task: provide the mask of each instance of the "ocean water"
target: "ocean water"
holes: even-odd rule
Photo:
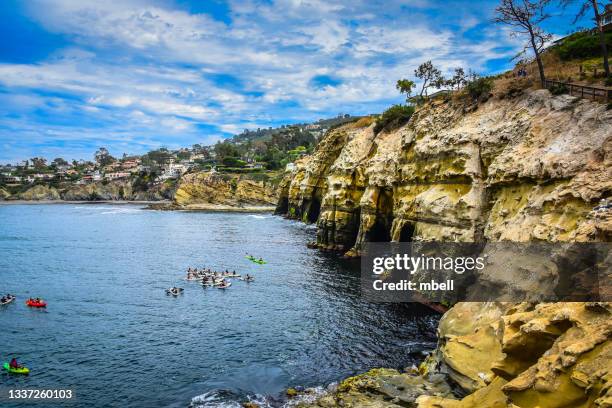
[[[270,215],[203,212],[152,212],[135,205],[69,204],[61,205],[0,205],[0,293],[12,292],[18,296],[16,303],[0,307],[0,363],[16,356],[32,370],[28,377],[0,374],[0,388],[73,388],[77,396],[75,404],[57,403],[48,406],[137,407],[237,406],[237,402],[253,399],[281,407],[285,388],[293,386],[320,387],[374,367],[406,367],[421,360],[421,352],[435,347],[436,317],[419,305],[369,304],[360,298],[358,263],[306,248],[306,242],[314,240],[315,227]],[[183,280],[187,266],[226,268],[257,277],[254,283],[235,281],[228,290],[208,288]],[[46,310],[29,309],[23,304],[29,296],[45,298],[49,304]],[[164,289],[176,285],[186,288],[180,297],[167,296]],[[246,252],[265,258],[269,264],[257,265],[244,258]],[[1,406],[30,406],[4,401]]]

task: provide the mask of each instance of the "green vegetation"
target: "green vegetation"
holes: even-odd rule
[[[554,47],[553,49],[563,61],[566,61],[576,59],[585,59],[602,56],[602,51],[599,37],[597,34],[590,31],[580,31],[582,32],[577,32],[564,39],[562,43]],[[612,48],[612,31],[604,34],[607,47]]]
[[[470,96],[472,100],[477,101],[483,101],[487,99],[491,91],[493,86],[493,80],[489,77],[479,77],[474,75],[472,79],[468,81],[465,87],[466,92]]]
[[[550,90],[551,94],[556,95],[566,94],[570,91],[569,90],[565,84],[553,84],[549,89],[549,92]]]
[[[374,128],[374,132],[378,133],[383,130],[390,130],[395,129],[399,127],[408,122],[415,110],[414,106],[410,105],[394,105],[388,109],[377,119],[376,124]]]

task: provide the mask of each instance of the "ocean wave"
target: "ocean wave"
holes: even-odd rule
[[[258,215],[251,214],[247,216],[250,217],[258,219],[264,219],[268,218],[267,216],[259,215]]]
[[[250,402],[262,408],[294,408],[304,403],[312,403],[326,394],[329,391],[323,387],[313,387],[306,389],[297,396],[286,401],[279,401],[259,394],[249,395],[241,399],[232,392],[224,390],[217,390],[208,392],[192,398],[189,408],[241,408],[245,402]],[[328,388],[336,385],[332,383]]]
[[[123,214],[140,212],[140,209],[114,209],[112,210],[104,211],[100,213],[101,215],[110,214]]]

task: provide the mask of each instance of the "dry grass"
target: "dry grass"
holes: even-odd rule
[[[570,82],[587,86],[605,87],[605,78],[603,78],[603,61],[601,57],[580,60],[562,61],[555,52],[546,52],[542,57],[546,79],[549,79],[564,82]],[[535,61],[526,66],[529,76],[538,79],[538,70]]]
[[[354,123],[354,127],[356,128],[360,128],[367,127],[373,124],[375,120],[376,119],[370,116],[366,116],[361,118]]]

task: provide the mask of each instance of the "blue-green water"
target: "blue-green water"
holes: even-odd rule
[[[286,387],[324,385],[370,368],[382,366],[403,367],[419,360],[418,351],[434,347],[435,317],[416,306],[368,304],[360,299],[359,274],[356,265],[305,247],[314,237],[314,227],[272,216],[229,213],[152,212],[133,205],[66,205],[0,205],[0,293],[13,292],[19,297],[13,304],[0,307],[0,362],[16,356],[32,370],[28,378],[0,374],[2,388],[75,388],[78,406],[101,407],[115,406],[146,407],[228,406],[249,398],[267,396],[271,405]],[[255,274],[255,283],[235,281],[228,290],[204,289],[201,285],[183,280],[187,266],[205,266]],[[41,296],[50,303],[46,310],[29,309],[23,304],[29,296]],[[182,297],[166,296],[163,289],[175,285],[186,288]],[[267,265],[255,265],[244,258],[245,251],[270,261]]]

